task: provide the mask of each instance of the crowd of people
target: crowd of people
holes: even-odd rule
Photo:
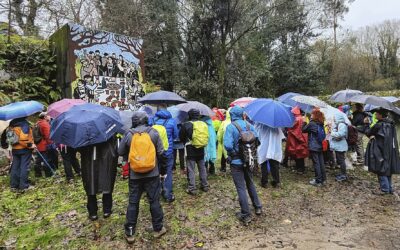
[[[173,118],[166,106],[160,105],[153,117],[143,112],[134,112],[132,118],[132,128],[124,134],[117,135],[105,142],[80,148],[73,148],[63,145],[55,145],[50,138],[51,118],[45,113],[40,113],[38,122],[32,127],[26,118],[13,119],[1,137],[2,147],[6,148],[12,144],[11,190],[16,191],[31,189],[28,179],[32,151],[35,155],[34,172],[36,177],[51,177],[58,168],[58,151],[61,155],[67,181],[73,180],[75,175],[81,176],[87,197],[87,209],[90,220],[98,220],[97,194],[102,194],[104,219],[111,216],[113,200],[112,196],[118,165],[124,165],[123,175],[128,179],[129,195],[124,229],[128,243],[134,243],[140,201],[143,193],[146,193],[150,206],[153,235],[157,238],[166,233],[161,198],[170,203],[175,202],[173,179],[179,157],[180,171],[187,176],[187,194],[195,196],[200,192],[208,192],[212,187],[208,181],[208,175],[216,174],[217,151],[221,151],[220,172],[226,172],[229,163],[231,176],[237,192],[240,208],[236,215],[239,220],[246,224],[251,222],[253,212],[248,203],[248,195],[251,200],[255,215],[262,215],[262,202],[259,198],[253,179],[254,168],[261,167],[261,187],[266,188],[269,182],[273,188],[281,188],[280,167],[287,165],[289,161],[294,161],[297,174],[304,174],[306,170],[305,158],[312,159],[315,176],[308,184],[321,188],[328,181],[325,168],[339,166],[340,170],[336,176],[336,182],[348,181],[348,153],[354,151],[358,156],[353,164],[362,166],[366,165],[370,171],[378,175],[380,186],[379,194],[393,194],[393,189],[391,179],[392,175],[400,173],[400,165],[396,130],[387,110],[377,109],[370,113],[363,112],[363,105],[355,104],[352,109],[340,108],[344,112],[336,114],[333,123],[325,121],[324,114],[318,109],[314,109],[309,117],[298,106],[291,109],[296,121],[291,128],[273,128],[263,124],[250,121],[240,106],[234,106],[227,110],[215,109],[215,117],[202,116],[199,110],[191,109],[188,113],[188,120],[183,122]],[[370,139],[365,152],[363,146],[364,135]],[[196,184],[196,167],[197,167],[200,183]],[[353,125],[345,123],[348,117]],[[77,158],[77,152],[80,152],[80,163]],[[12,134],[19,136],[13,141]]]

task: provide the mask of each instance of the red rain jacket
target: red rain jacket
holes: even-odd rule
[[[299,159],[308,157],[309,153],[308,146],[308,137],[307,133],[302,133],[303,120],[301,114],[300,110],[297,106],[292,109],[292,112],[295,116],[295,123],[293,127],[288,129],[287,141],[286,146],[286,152],[288,156],[295,159]]]

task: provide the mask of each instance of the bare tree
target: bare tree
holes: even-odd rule
[[[122,51],[125,52],[131,53],[139,60],[139,64],[141,68],[142,71],[143,81],[145,81],[144,77],[145,77],[144,56],[143,50],[142,47],[142,41],[138,39],[135,39],[131,37],[126,37],[128,36],[114,34],[114,40],[115,44],[122,48]]]

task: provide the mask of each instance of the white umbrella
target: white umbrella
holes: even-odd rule
[[[340,114],[344,116],[345,117],[345,121],[347,125],[351,125],[351,123],[346,114],[345,114],[338,109],[333,107],[329,105],[328,104],[326,108],[321,108],[320,111],[324,114],[326,122],[329,123],[333,124],[334,123],[334,119],[336,114]]]
[[[325,108],[329,106],[328,104],[323,101],[322,101],[315,97],[309,96],[295,96],[291,99],[297,102],[302,103],[308,105],[309,105],[320,108]]]

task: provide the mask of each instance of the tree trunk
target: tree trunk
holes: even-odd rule
[[[223,105],[223,99],[225,90],[226,70],[226,56],[227,52],[226,51],[226,47],[224,43],[221,47],[220,60],[219,59],[218,72],[218,81],[217,100],[217,104],[219,107]]]

